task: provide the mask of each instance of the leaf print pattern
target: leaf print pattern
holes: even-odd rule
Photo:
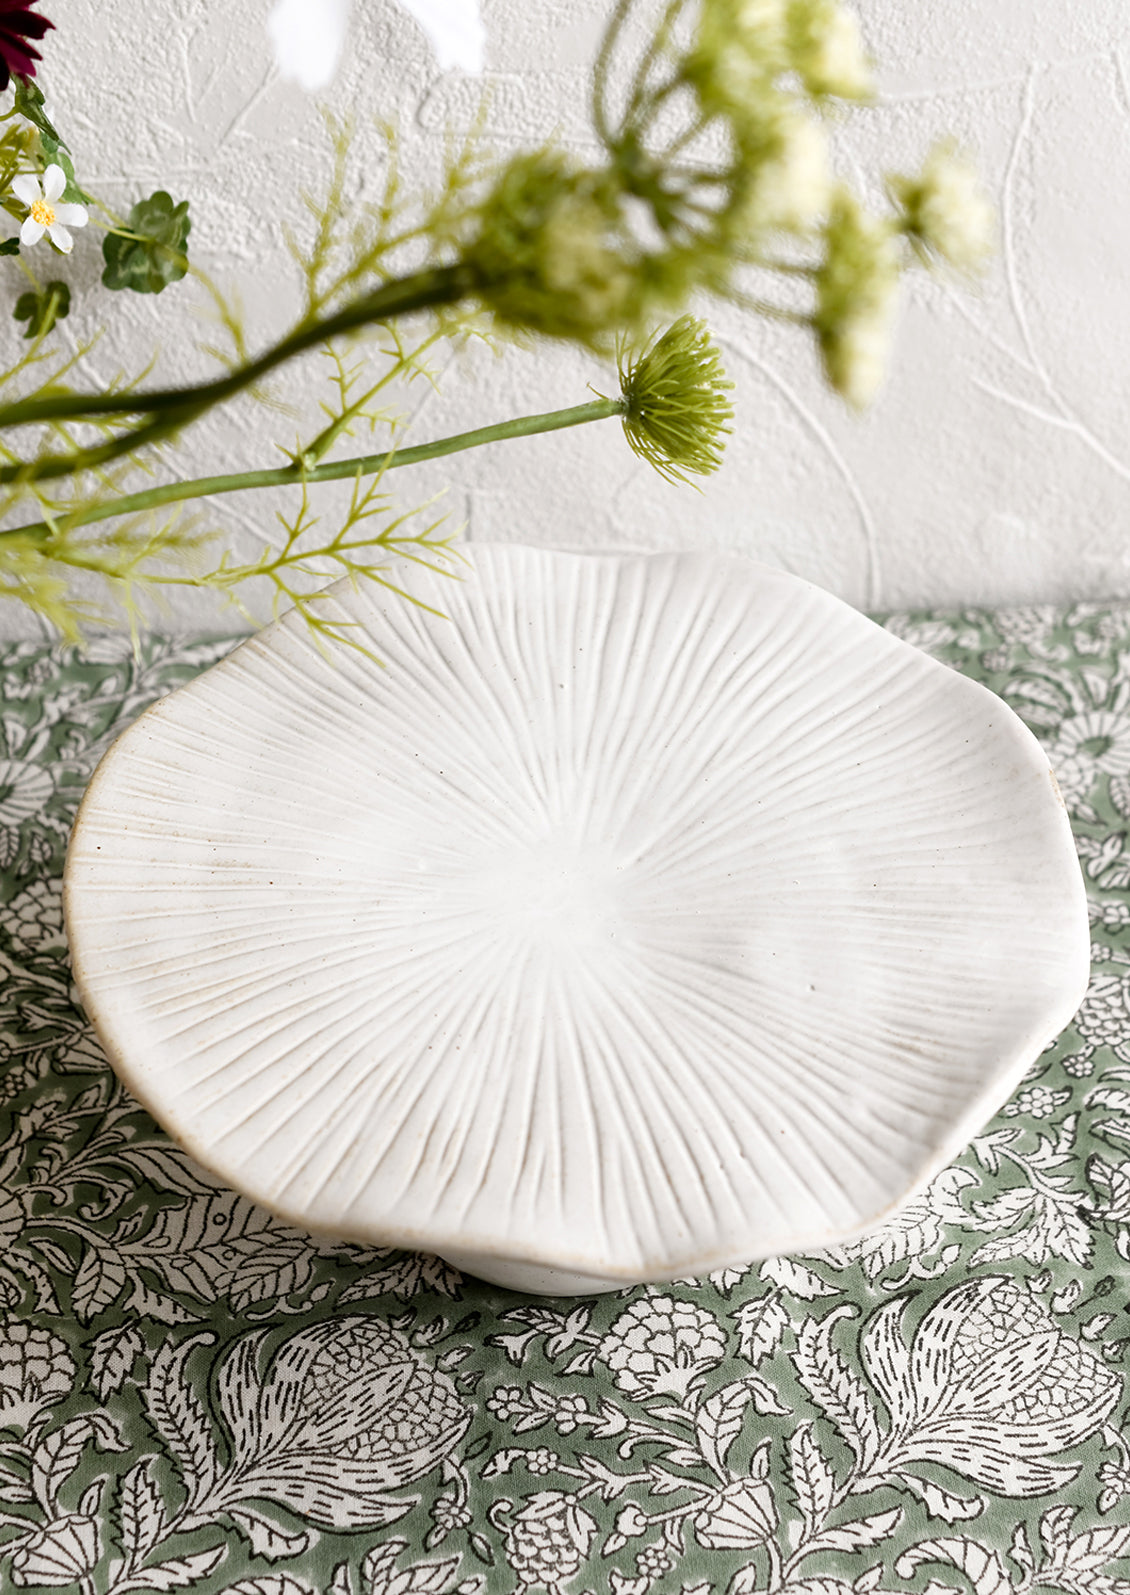
[[[220,1183],[169,1142],[114,1079],[73,999],[63,933],[59,882],[68,828],[84,784],[113,736],[153,700],[223,655],[231,641],[101,640],[85,654],[24,644],[6,650],[0,741],[0,1588],[120,1595],[182,1589],[194,1595],[856,1595],[1130,1595],[1130,1426],[1124,1382],[1130,1325],[1130,606],[890,616],[890,628],[1003,694],[1046,742],[1070,811],[1090,897],[1094,974],[1078,1016],[957,1162],[882,1227],[842,1247],[593,1299],[542,1301],[484,1286],[432,1258],[319,1240],[285,1225]]]

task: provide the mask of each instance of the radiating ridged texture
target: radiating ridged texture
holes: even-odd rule
[[[335,589],[327,612],[357,622],[383,666],[341,647],[324,660],[299,623],[285,619],[146,714],[113,748],[86,796],[68,862],[68,923],[80,986],[115,1064],[161,1122],[234,1185],[311,1226],[433,1249],[528,1260],[614,1279],[660,1278],[832,1240],[871,1221],[953,1154],[1073,1011],[1085,988],[1088,943],[1083,892],[1067,823],[1036,740],[992,694],[910,649],[822,591],[747,561],[702,555],[592,558],[513,547],[476,547],[460,583],[416,571],[402,577],[443,619],[375,589]]]

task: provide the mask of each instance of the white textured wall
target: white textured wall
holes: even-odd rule
[[[474,539],[736,548],[804,575],[863,607],[1065,599],[1130,593],[1130,205],[1130,17],[1122,0],[930,0],[862,0],[865,31],[881,67],[882,104],[845,121],[839,142],[847,166],[871,184],[885,168],[913,166],[939,131],[953,130],[975,153],[1002,212],[1001,254],[974,296],[917,275],[905,304],[891,379],[871,414],[855,419],[822,388],[805,338],[728,312],[711,314],[737,386],[738,429],[722,472],[701,494],[664,484],[628,452],[614,423],[478,451],[399,478],[396,486],[410,501],[448,484],[450,511]],[[241,285],[255,340],[283,325],[295,292],[280,225],[297,214],[299,187],[316,186],[326,151],[315,106],[274,72],[263,24],[269,0],[45,0],[59,30],[48,39],[41,79],[86,183],[122,209],[158,183],[192,203],[192,256],[221,282]],[[606,0],[485,0],[498,148],[559,136],[583,146],[587,68],[607,7]],[[468,121],[475,99],[465,78],[440,74],[417,26],[392,0],[355,0],[349,56],[328,100],[333,107],[399,119],[408,173],[427,170],[446,124]],[[198,291],[184,283],[153,300],[101,290],[99,240],[89,228],[64,271],[78,291],[67,339],[106,325],[95,363],[105,377],[161,348],[159,375],[173,381],[204,373]],[[481,356],[449,371],[414,423],[415,441],[518,413],[579,402],[615,378],[575,352],[544,348]],[[191,433],[176,457],[182,474],[273,463],[295,423],[247,405],[235,421],[207,420]],[[217,523],[250,548],[271,514],[262,496],[219,501]],[[179,625],[216,624],[216,611],[202,601],[175,609]],[[307,367],[295,389],[311,399],[315,373]]]

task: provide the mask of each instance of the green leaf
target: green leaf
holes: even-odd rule
[[[70,290],[66,283],[59,281],[51,281],[41,291],[29,290],[21,295],[16,303],[13,314],[16,320],[29,323],[23,336],[30,339],[48,333],[56,322],[69,315],[71,299]]]
[[[44,112],[44,94],[33,80],[14,75],[12,80],[15,87],[13,108],[39,130],[41,134],[46,134],[54,143],[56,147],[66,147],[58,132]]]
[[[18,235],[14,235],[0,242],[0,255],[18,255],[20,248],[20,244]]]
[[[68,181],[61,197],[65,202],[91,204],[93,200],[77,183],[68,146],[44,111],[44,97],[38,86],[31,80],[14,77],[15,90],[14,109],[38,130],[45,164],[60,164]]]
[[[45,133],[40,133],[40,142],[46,165],[57,164],[61,166],[66,177],[66,183],[61,198],[68,203],[80,203],[89,205],[94,203],[92,197],[77,184],[71,157],[65,145],[56,138]]]
[[[168,192],[159,189],[148,198],[137,203],[131,211],[128,224],[130,232],[140,236],[131,238],[110,232],[104,239],[103,252],[106,263],[101,282],[110,289],[129,289],[143,293],[159,293],[168,285],[181,279],[187,272],[187,239],[191,227],[187,200],[175,205]]]

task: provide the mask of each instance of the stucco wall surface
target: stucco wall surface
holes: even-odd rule
[[[665,484],[627,450],[615,422],[481,450],[401,475],[395,487],[405,505],[446,488],[446,510],[470,538],[559,544],[736,549],[791,570],[864,607],[1043,601],[1130,594],[1130,206],[1130,15],[1122,0],[930,0],[859,0],[866,37],[880,68],[880,103],[845,116],[836,136],[843,169],[877,193],[883,171],[915,166],[938,134],[952,131],[974,154],[1000,210],[999,252],[976,292],[917,273],[908,282],[889,381],[873,410],[859,419],[823,388],[809,342],[800,332],[728,310],[709,310],[735,384],[738,418],[723,470],[701,492]],[[302,225],[300,191],[323,182],[330,158],[317,104],[277,74],[264,25],[269,0],[46,0],[58,32],[48,37],[41,81],[85,182],[121,210],[158,185],[191,202],[193,260],[243,297],[253,345],[281,330],[297,304],[298,282],[284,243],[284,223]],[[358,197],[377,191],[381,143],[366,125],[375,115],[397,121],[408,180],[432,172],[445,128],[469,125],[479,85],[438,67],[421,30],[394,0],[355,0],[347,56],[325,102],[360,119]],[[609,7],[605,0],[485,0],[491,140],[500,152],[554,136],[584,149],[588,68]],[[67,346],[104,327],[91,367],[105,378],[159,354],[154,380],[182,381],[213,369],[198,345],[211,337],[203,294],[188,282],[152,298],[103,291],[99,236],[89,228],[60,272],[72,283],[76,308],[62,330]],[[581,402],[616,379],[589,356],[545,346],[474,353],[443,370],[438,393],[411,392],[413,442],[520,414]],[[317,408],[318,362],[307,361],[279,388],[300,412],[293,418],[251,403],[194,427],[169,463],[177,476],[273,464]],[[248,552],[273,528],[270,498],[245,494],[215,504],[213,521]],[[212,599],[175,599],[165,625],[216,625]],[[11,612],[0,617],[9,635],[24,626]]]

